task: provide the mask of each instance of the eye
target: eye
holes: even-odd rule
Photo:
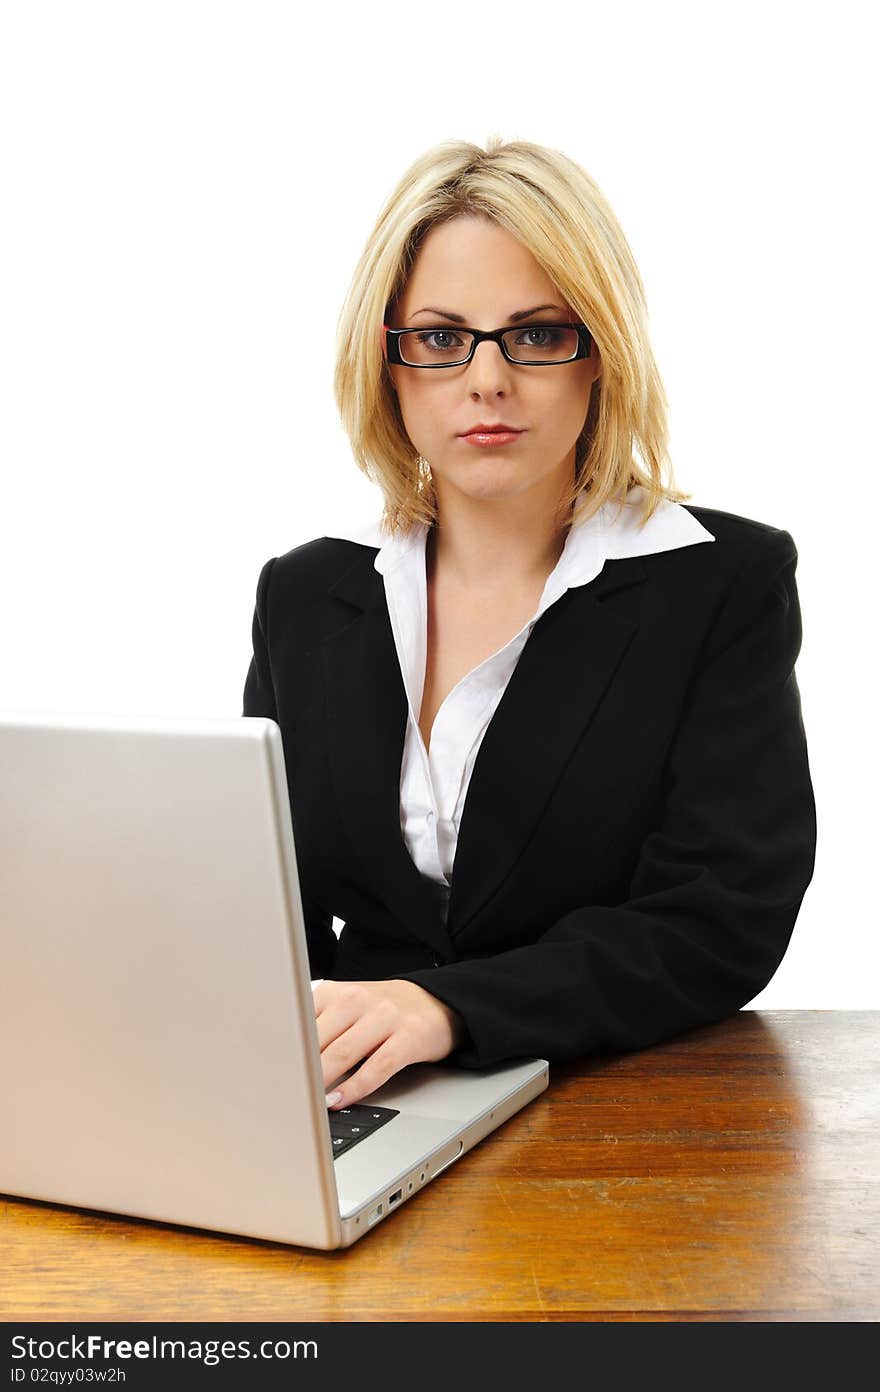
[[[425,331],[414,336],[417,343],[427,349],[442,352],[446,352],[453,348],[458,348],[462,347],[462,341],[455,331],[450,329],[436,329],[431,331]]]
[[[560,335],[558,331],[551,327],[543,326],[531,326],[521,330],[522,336],[516,341],[527,346],[537,348],[551,346],[559,341]]]

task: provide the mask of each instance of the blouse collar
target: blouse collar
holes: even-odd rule
[[[615,503],[606,503],[594,516],[569,528],[561,555],[545,586],[541,601],[542,608],[567,589],[589,583],[600,573],[606,560],[647,555],[714,540],[714,536],[682,505],[663,499],[643,528],[639,529],[638,522],[644,490],[636,485],[629,491],[622,507]],[[327,534],[378,549],[373,563],[377,572],[387,576],[414,554],[422,558],[429,527],[420,523],[391,537],[378,519],[366,525]]]

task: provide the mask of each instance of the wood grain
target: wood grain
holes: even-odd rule
[[[14,1199],[0,1199],[0,1317],[6,1320],[733,1320],[877,1320],[880,1302],[880,1012],[749,1011],[638,1054],[601,1057],[552,1069],[550,1090],[353,1248],[329,1254]]]

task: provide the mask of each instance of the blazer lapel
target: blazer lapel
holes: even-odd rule
[[[611,591],[644,581],[647,572],[640,557],[609,561],[592,583],[570,589],[545,611],[532,631],[482,741],[471,776],[458,835],[448,916],[448,928],[454,940],[459,938],[511,870],[535,827],[575,746],[587,728],[637,630],[638,623],[612,613],[601,601]]]
[[[421,939],[446,962],[456,955],[435,899],[413,861],[403,837],[400,822],[400,773],[408,713],[407,700],[385,598],[383,577],[372,567],[376,552],[371,549],[328,591],[344,620],[346,609],[351,622],[322,642],[329,730],[330,762],[341,817],[378,898],[387,903],[406,930]]]

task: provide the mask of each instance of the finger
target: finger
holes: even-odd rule
[[[376,1091],[410,1061],[401,1049],[399,1039],[390,1036],[379,1048],[372,1052],[360,1068],[334,1090],[334,1096],[338,1093],[338,1099],[332,1106],[338,1108],[355,1104]]]
[[[316,1016],[316,1022],[319,1046],[322,1051],[330,1042],[352,1026],[356,1021],[367,1013],[372,1002],[372,998],[359,983],[337,983],[335,990],[324,998],[320,1011]]]
[[[321,1063],[325,1089],[329,1091],[331,1084],[336,1084],[337,1080],[367,1059],[386,1042],[392,1033],[385,1010],[375,1009],[368,1014],[361,1017],[346,1030],[334,1038],[321,1052]]]
[[[323,1009],[328,1001],[333,998],[334,991],[338,983],[328,979],[319,979],[311,983],[313,1002],[316,1015]]]

